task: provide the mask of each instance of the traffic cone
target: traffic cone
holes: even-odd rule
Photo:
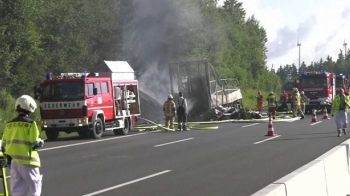
[[[269,115],[269,119],[268,130],[267,135],[264,136],[275,136],[276,134],[274,130],[273,123],[272,122],[271,115]]]
[[[326,107],[324,110],[324,114],[323,119],[329,119],[328,113]]]
[[[311,122],[317,122],[316,110],[314,109],[311,111],[313,112],[312,116],[313,114]]]

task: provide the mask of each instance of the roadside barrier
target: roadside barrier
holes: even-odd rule
[[[350,185],[349,187],[350,180],[349,155],[350,138],[348,140],[338,145],[314,160],[298,169],[265,187],[252,195],[253,196],[299,196],[303,195],[332,196],[346,196],[350,194]]]

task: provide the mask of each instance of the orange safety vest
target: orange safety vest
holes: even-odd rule
[[[167,102],[166,100],[163,106],[163,110],[165,114],[165,116],[175,116],[175,102],[171,100],[167,100]]]

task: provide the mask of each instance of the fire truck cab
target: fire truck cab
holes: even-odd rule
[[[337,92],[341,89],[343,88],[345,93],[345,94],[349,95],[350,84],[349,83],[349,77],[346,75],[340,74],[336,76],[336,80],[335,84],[336,88],[336,92]]]
[[[332,103],[336,93],[335,84],[336,75],[334,73],[330,73],[325,71],[315,72],[317,71],[311,72],[305,72],[304,70],[299,78],[298,85],[299,91],[304,91],[306,97],[310,99],[310,103],[306,103],[305,112],[307,113],[311,113],[312,109],[322,109],[327,108],[328,113],[331,111]]]
[[[35,98],[40,101],[41,127],[46,134],[49,140],[56,140],[61,132],[71,133],[72,132],[78,132],[79,136],[84,137],[91,137],[97,139],[101,138],[104,132],[109,131],[113,131],[115,135],[127,135],[130,129],[135,126],[136,118],[141,114],[138,82],[135,78],[134,71],[127,61],[104,61],[109,71],[98,73],[62,73],[58,76],[53,78],[51,73],[48,73],[46,79],[40,85],[34,88]]]

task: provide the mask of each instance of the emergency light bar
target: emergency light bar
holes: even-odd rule
[[[321,72],[316,71],[308,72],[304,71],[300,74],[303,76],[310,75],[326,75],[329,73],[323,70],[319,71]]]

